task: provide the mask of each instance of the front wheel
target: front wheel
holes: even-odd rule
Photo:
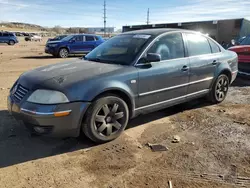
[[[14,45],[16,43],[12,40],[11,40],[7,43],[10,45]]]
[[[100,98],[94,102],[93,103],[89,108],[85,116],[85,118],[83,122],[82,129],[86,136],[92,140],[93,141],[98,143],[102,143],[110,141],[115,139],[120,136],[120,135],[126,127],[128,122],[129,116],[129,112],[127,104],[120,98],[115,96],[105,96],[101,98]]]
[[[229,79],[227,75],[223,74],[221,74],[214,83],[212,88],[210,92],[208,97],[209,101],[211,101],[213,103],[219,103],[223,101],[226,97],[229,87]]]
[[[67,58],[69,54],[68,50],[65,48],[61,48],[59,51],[58,56],[61,58]]]

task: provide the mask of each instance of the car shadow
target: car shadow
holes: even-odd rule
[[[75,151],[92,147],[97,145],[88,139],[83,135],[78,138],[67,138],[63,139],[53,138],[38,136],[32,134],[26,129],[24,125],[14,119],[5,109],[0,112],[0,149],[1,153],[0,158],[0,168],[1,168],[21,163],[33,160]],[[142,115],[130,121],[127,128],[128,129],[143,125],[143,124],[175,114],[189,109],[199,108],[208,105],[210,105],[202,100],[196,100],[191,102],[180,105],[156,112],[150,113],[150,115]]]
[[[237,77],[233,83],[232,82],[232,86],[239,87],[245,87],[250,86],[250,75],[249,77],[245,76],[244,77],[242,76],[237,76]]]
[[[189,102],[188,102],[171,107],[155,112],[149,113],[150,114],[141,115],[131,120],[128,125],[127,128],[128,129],[143,125],[144,124],[160,119],[180,113],[187,110],[195,109],[200,108],[211,105],[211,103],[207,102],[206,99],[200,98],[202,99],[196,99]]]
[[[1,150],[0,159],[0,168],[1,168],[21,163],[37,159],[56,155],[64,153],[70,152],[95,146],[95,144],[88,139],[86,137],[82,136],[78,138],[66,138],[62,139],[58,138],[53,138],[38,136],[32,134],[26,129],[24,125],[14,119],[5,109],[0,112],[0,152]]]

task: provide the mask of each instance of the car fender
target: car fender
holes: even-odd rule
[[[57,48],[57,51],[58,53],[61,48],[66,48],[69,52],[70,54],[70,49],[68,45],[66,44],[68,43],[60,43]]]
[[[129,100],[131,106],[131,110],[133,111],[135,107],[135,94],[127,84],[123,82],[115,80],[108,80],[104,81],[101,81],[93,83],[87,84],[90,85],[86,89],[82,96],[81,95],[81,100],[84,101],[92,102],[93,101],[101,95],[105,93],[111,92],[120,92],[124,94]]]
[[[230,66],[229,67],[228,63],[220,63],[216,69],[216,72],[215,72],[213,80],[210,87],[211,89],[213,85],[219,76],[220,75],[225,72],[226,73],[230,73],[230,78],[228,79],[231,79],[231,74],[232,72]]]

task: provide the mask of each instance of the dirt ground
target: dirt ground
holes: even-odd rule
[[[212,105],[203,100],[198,100],[157,112],[138,117],[130,122],[126,131],[117,140],[101,145],[95,145],[85,137],[61,139],[33,136],[20,124],[9,115],[6,109],[6,99],[10,87],[22,72],[40,66],[66,60],[54,58],[44,53],[44,42],[21,42],[14,46],[0,45],[0,188],[7,188],[86,188],[168,188],[171,180],[173,188],[217,188],[250,187],[250,80],[237,79],[230,89],[227,99],[222,104]],[[168,151],[152,152],[146,143],[159,144],[167,147]],[[180,138],[180,143],[172,143],[173,138],[177,134]]]

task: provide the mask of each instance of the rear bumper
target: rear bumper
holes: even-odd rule
[[[17,103],[9,96],[8,99],[8,109],[11,114],[18,120],[22,120],[27,127],[33,132],[43,135],[47,135],[55,137],[75,137],[79,136],[80,132],[81,125],[82,119],[90,103],[84,102],[74,102],[65,104],[53,105],[43,105],[25,102],[21,105]]]
[[[234,71],[231,73],[232,75],[231,83],[234,83],[232,82],[236,79],[238,72],[238,70]]]

